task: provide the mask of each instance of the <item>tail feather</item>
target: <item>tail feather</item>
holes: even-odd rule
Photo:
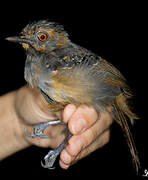
[[[133,123],[134,119],[138,119],[138,117],[133,113],[131,111],[128,106],[126,102],[126,97],[122,94],[115,98],[113,105],[114,111],[114,115],[115,119],[121,127],[123,131],[126,138],[127,143],[132,157],[133,164],[135,168],[137,173],[140,168],[140,164],[138,156],[138,152],[137,152],[135,144],[127,121],[127,116],[133,125]]]

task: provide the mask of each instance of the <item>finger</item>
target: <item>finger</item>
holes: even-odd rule
[[[63,115],[63,122],[68,123],[68,121],[69,121],[71,117],[74,113],[76,110],[76,106],[73,104],[69,104],[64,108]]]
[[[93,107],[89,107],[85,105],[82,105],[78,107],[71,117],[68,123],[68,125],[69,129],[72,134],[76,134],[80,133],[84,131],[90,127],[96,122],[98,118],[98,114]]]
[[[77,161],[85,157],[94,151],[98,149],[103,147],[103,146],[109,142],[110,136],[110,130],[108,129],[104,131],[94,142],[81,151],[78,155],[77,157],[76,155],[75,161]]]
[[[61,168],[65,169],[65,170],[69,168],[70,165],[69,164],[65,164],[63,161],[59,160],[59,164]]]
[[[112,119],[111,115],[107,112],[103,111],[105,112],[102,112],[99,120],[90,128],[86,131],[79,135],[73,135],[69,141],[69,142],[65,150],[64,149],[62,153],[61,151],[61,161],[65,163],[68,161],[73,161],[74,158],[84,149],[94,142],[105,130],[109,128],[110,124],[112,123]],[[66,151],[68,155],[66,155],[65,151]]]
[[[71,156],[66,150],[65,148],[61,153],[60,156],[59,162],[60,166],[64,169],[67,169],[71,163],[72,162],[74,161],[76,157],[75,156]]]
[[[106,111],[100,113],[100,117],[99,120],[88,129],[82,133],[78,135],[73,135],[70,139],[66,148],[66,149],[69,153],[72,156],[76,156],[79,152],[85,148],[94,141],[96,141],[94,140],[107,129],[108,129],[112,122],[112,118],[110,114]]]
[[[83,150],[76,156],[71,156],[66,149],[63,150],[60,156],[60,160],[59,162],[60,166],[64,169],[68,169],[69,166],[75,163],[79,160],[85,157],[97,149],[101,148],[102,147],[107,143],[109,142],[110,134],[110,130],[108,129],[103,133],[92,143]]]

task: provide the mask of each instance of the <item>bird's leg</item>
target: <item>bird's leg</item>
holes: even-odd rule
[[[54,150],[50,150],[46,156],[44,158],[45,164],[43,164],[42,160],[41,163],[42,167],[50,169],[54,169],[54,167],[53,166],[55,161],[57,157],[64,148],[67,143],[69,139],[72,135],[69,131],[66,137],[62,143],[55,149]]]
[[[25,128],[25,135],[29,137],[33,138],[37,136],[41,138],[48,138],[48,136],[43,136],[42,133],[44,132],[45,128],[46,128],[51,125],[63,124],[60,120],[56,120],[54,121],[42,122],[34,125],[33,128],[33,134],[29,134]]]

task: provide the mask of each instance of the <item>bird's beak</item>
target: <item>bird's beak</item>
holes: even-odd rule
[[[32,42],[28,39],[19,37],[20,36],[15,36],[11,37],[8,37],[5,39],[11,42],[25,43],[30,44]]]

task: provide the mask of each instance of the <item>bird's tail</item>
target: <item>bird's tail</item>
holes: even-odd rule
[[[114,103],[113,101],[114,117],[115,119],[121,127],[123,131],[126,138],[127,143],[130,151],[131,153],[133,164],[136,170],[136,171],[138,175],[138,171],[140,168],[140,164],[138,156],[138,152],[137,152],[135,144],[131,133],[130,130],[127,120],[129,119],[132,124],[133,124],[135,119],[139,119],[130,109],[128,104],[127,103],[127,99],[129,98],[129,94],[123,93],[121,94],[115,98]]]

